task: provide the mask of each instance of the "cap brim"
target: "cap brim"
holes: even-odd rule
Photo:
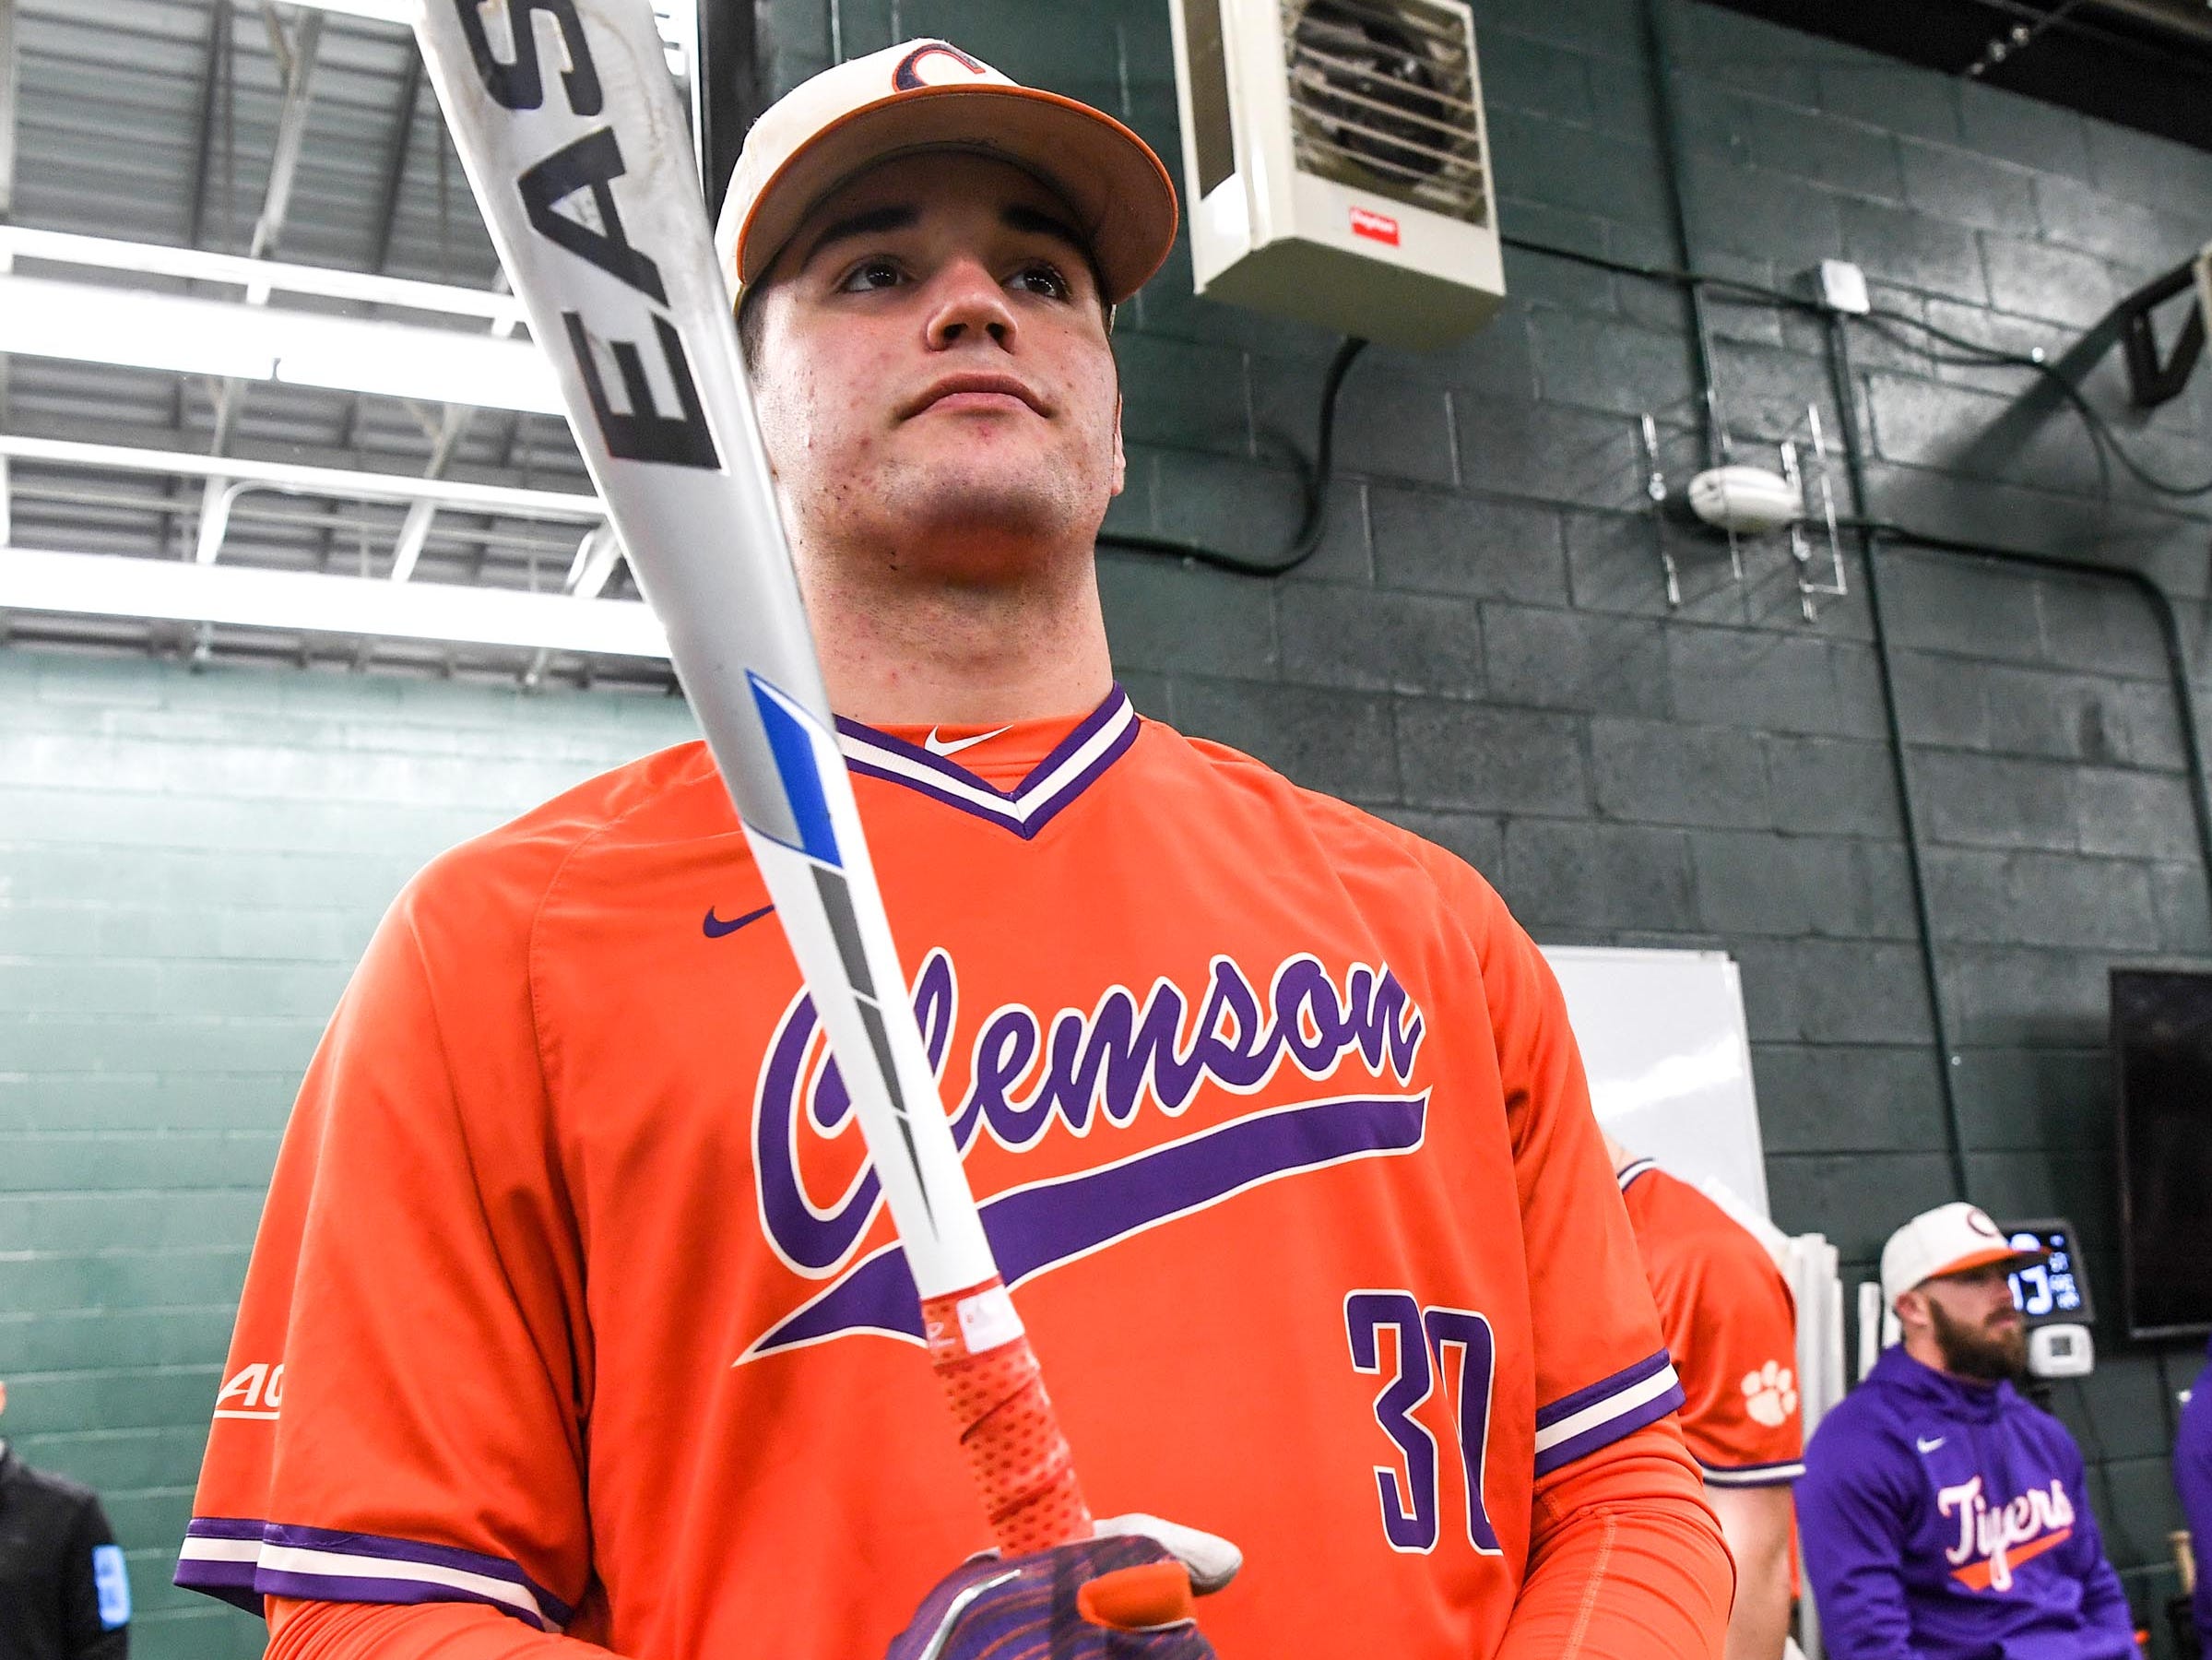
[[[2007,1244],[1970,1252],[1931,1272],[1923,1280],[1946,1277],[1970,1272],[1996,1263],[2025,1263],[2047,1261],[2051,1253],[2046,1248],[2021,1248]]]
[[[963,82],[905,89],[846,114],[790,156],[760,189],[737,235],[732,260],[740,285],[757,280],[822,198],[862,170],[903,154],[947,148],[999,157],[1039,178],[1077,213],[1108,303],[1118,303],[1133,293],[1165,262],[1177,223],[1175,188],[1161,161],[1143,140],[1115,119],[1082,102],[1046,90],[1002,84]]]

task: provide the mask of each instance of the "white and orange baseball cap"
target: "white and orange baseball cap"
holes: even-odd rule
[[[1922,1213],[1904,1224],[1887,1239],[1881,1256],[1880,1274],[1884,1301],[1893,1308],[1899,1296],[1930,1279],[1968,1271],[1993,1263],[2021,1264],[2044,1260],[2050,1252],[2040,1247],[2017,1247],[1980,1207],[1965,1202],[1952,1202]]]
[[[1165,166],[1144,141],[1118,120],[1079,101],[1020,84],[943,40],[915,40],[837,65],[801,83],[764,112],[750,130],[726,194],[716,233],[716,250],[733,297],[768,267],[813,207],[847,181],[878,163],[914,152],[952,149],[997,157],[1034,175],[1070,206],[1088,243],[1107,303],[1123,302],[1157,270],[1171,248],[1177,218],[1175,190]]]

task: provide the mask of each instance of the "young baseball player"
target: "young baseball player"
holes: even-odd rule
[[[1793,1572],[1791,1484],[1804,1473],[1796,1372],[1794,1309],[1789,1287],[1763,1244],[1709,1198],[1607,1136],[1606,1143],[1667,1344],[1686,1395],[1679,1420],[1736,1565],[1736,1588],[1728,1630],[1727,1660],[1780,1660],[1789,1630]]]
[[[1884,1353],[1865,1380],[1824,1418],[1809,1445],[1796,1499],[1807,1567],[1828,1652],[1838,1660],[1968,1660],[1995,1654],[2042,1660],[2137,1660],[2133,1624],[2122,1583],[2102,1552],[2080,1453],[2064,1426],[2018,1394],[2011,1380],[2025,1373],[2026,1332],[2006,1277],[2009,1270],[2045,1253],[2017,1249],[1978,1206],[1954,1202],[1913,1217],[1887,1241],[1879,1266],[1883,1295],[1898,1315],[1903,1340]]]
[[[1731,1571],[1672,1415],[1681,1398],[1616,1198],[1557,988],[1483,879],[1440,849],[1136,713],[1110,677],[1093,539],[1123,475],[1109,315],[1166,257],[1176,207],[1157,158],[1108,116],[1008,79],[944,42],[915,42],[819,75],[761,118],[733,179],[723,234],[775,472],[867,828],[955,1137],[1096,1509],[1177,1519],[1013,1563],[966,1562],[988,1536],[921,1347],[916,1298],[812,1011],[708,756],[691,744],[611,772],[432,863],[395,904],[304,1081],[255,1250],[179,1580],[266,1611],[282,1660],[543,1660],[609,1651],[639,1660],[1207,1654],[1184,1608],[1125,1598],[1124,1571],[1182,1561],[1202,1592],[1247,1566],[1205,1604],[1205,1632],[1225,1655],[1706,1656],[1720,1653]]]

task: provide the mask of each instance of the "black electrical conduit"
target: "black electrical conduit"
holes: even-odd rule
[[[1963,1197],[1970,1192],[1952,1046],[1907,747],[1899,717],[1881,587],[1880,544],[1885,541],[2051,574],[2118,582],[2135,589],[2148,602],[2159,627],[2170,672],[2207,895],[2212,896],[2212,801],[2179,616],[2171,596],[2149,575],[2135,569],[1931,533],[1870,517],[1862,422],[1850,348],[1849,316],[1810,298],[1747,282],[1624,260],[1523,238],[1503,237],[1504,245],[1621,275],[1681,286],[1696,293],[1708,289],[1821,317],[1827,323],[1829,365],[1840,419],[1842,446],[1855,512],[1839,524],[1862,538],[1870,622],[1934,1040],[1946,1132],[1946,1151],[1955,1190]],[[1172,556],[1245,575],[1279,575],[1310,558],[1323,532],[1333,478],[1333,428],[1343,381],[1366,341],[1347,338],[1333,357],[1324,380],[1315,458],[1307,473],[1302,523],[1284,553],[1272,560],[1249,559],[1192,542],[1118,532],[1101,533],[1098,544]],[[1709,359],[1700,340],[1699,371],[1709,374]],[[1717,401],[1708,398],[1709,414],[1718,417]],[[2006,355],[1981,349],[1992,361]]]
[[[1895,788],[1937,1068],[1947,1157],[1955,1192],[1959,1199],[1971,1198],[1965,1134],[1954,1074],[1959,1059],[1952,1046],[1905,733],[1902,725],[1882,599],[1877,532],[1869,527],[1870,493],[1866,477],[1860,415],[1848,331],[1839,317],[1831,314],[1827,330],[1829,369],[1839,407],[1839,422],[1854,516],[1859,521],[1870,628]]]
[[[1727,444],[1704,296],[1711,288],[1823,316],[1863,561],[1871,626],[1938,1072],[1947,1156],[1954,1190],[1960,1198],[1971,1197],[1964,1130],[1954,1075],[1958,1059],[1952,1046],[1905,738],[1901,725],[1882,602],[1879,545],[1883,538],[1935,551],[1972,555],[2040,571],[2121,581],[2144,593],[2159,620],[2171,676],[2207,893],[2212,895],[2212,824],[2188,667],[2171,598],[2144,572],[1917,532],[1871,520],[1861,419],[1846,316],[1822,302],[1755,285],[1696,274],[1697,254],[1682,182],[1682,148],[1673,91],[1672,60],[1661,0],[1644,0],[1642,10],[1665,173],[1683,270],[1642,267],[1510,239],[1511,245],[1686,288],[1690,301],[1697,365],[1709,422],[1709,454],[1717,461]],[[2142,473],[2071,383],[2052,370],[2046,372],[2085,422],[2103,476],[2108,443],[2133,473],[2161,493],[2190,494]]]
[[[1704,297],[1709,290],[1823,318],[1827,327],[1829,367],[1841,419],[1841,439],[1855,513],[1839,524],[1861,536],[1871,627],[1938,1073],[1947,1159],[1955,1192],[1970,1197],[1963,1124],[1954,1075],[1956,1068],[1905,736],[1901,726],[1882,599],[1879,549],[1883,540],[2046,573],[2123,583],[2143,595],[2157,619],[2168,660],[2207,895],[2212,898],[2212,803],[2180,620],[2171,598],[2155,579],[2139,570],[1935,534],[1871,518],[1861,418],[1846,314],[1809,296],[1738,279],[1621,259],[1521,237],[1500,236],[1505,246],[1621,275],[1679,286],[1690,295],[1696,359],[1708,417],[1709,453],[1717,457],[1724,447],[1724,429]],[[1343,378],[1367,341],[1347,337],[1331,361],[1323,384],[1315,458],[1307,472],[1303,519],[1287,550],[1273,560],[1253,560],[1193,542],[1127,533],[1101,532],[1099,545],[1177,557],[1239,574],[1277,576],[1301,564],[1314,552],[1323,533],[1333,479],[1333,427]],[[1678,242],[1686,267],[1694,262],[1687,216],[1679,185],[1678,143],[1663,24],[1650,0],[1645,9]],[[2099,449],[2101,471],[2105,433],[2069,382],[2062,384]],[[2010,361],[2011,355],[1958,338],[1992,362]]]
[[[1865,538],[2063,575],[2114,581],[2135,589],[2146,599],[2159,625],[2174,697],[2200,859],[2206,867],[2208,884],[2212,884],[2212,807],[2183,641],[2177,610],[2171,596],[2155,579],[2136,569],[1934,534],[1879,520],[1839,519],[1839,527],[1859,531]]]
[[[1953,1075],[1958,1062],[1950,1035],[1905,737],[1900,722],[1882,597],[1880,546],[1884,540],[2044,573],[2117,582],[2134,588],[2147,599],[2159,628],[2171,683],[2202,868],[2212,898],[2212,812],[2186,652],[2173,599],[2152,576],[2137,569],[1936,534],[1871,518],[1864,459],[1863,434],[1847,315],[1825,307],[1829,362],[1839,409],[1845,459],[1856,516],[1847,523],[1861,536],[1870,624],[1897,793],[1944,1108],[1946,1152],[1956,1190],[1961,1198],[1970,1197],[1963,1125]],[[2088,430],[2093,445],[2100,437],[2093,423]]]
[[[1680,126],[1674,88],[1673,53],[1661,0],[1645,0],[1640,9],[1650,80],[1659,127],[1666,189],[1677,255],[1686,268],[1697,265],[1696,245],[1687,196],[1682,182]],[[1707,466],[1715,468],[1733,458],[1722,404],[1704,285],[1693,282],[1686,286],[1698,380],[1705,406]]]
[[[1281,575],[1305,563],[1315,552],[1325,531],[1333,481],[1333,429],[1342,385],[1354,362],[1368,343],[1364,338],[1345,337],[1331,358],[1324,378],[1314,460],[1306,474],[1304,508],[1300,525],[1283,552],[1272,559],[1250,559],[1189,540],[1102,529],[1095,539],[1097,545],[1174,557],[1242,575],[1269,576]]]

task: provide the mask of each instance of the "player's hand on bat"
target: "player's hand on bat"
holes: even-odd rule
[[[1241,1554],[1230,1541],[1149,1516],[1130,1515],[1100,1522],[1095,1538],[1022,1557],[978,1556],[939,1583],[888,1652],[891,1660],[1211,1660],[1215,1653],[1198,1629],[1191,1595],[1221,1589],[1241,1566]]]

